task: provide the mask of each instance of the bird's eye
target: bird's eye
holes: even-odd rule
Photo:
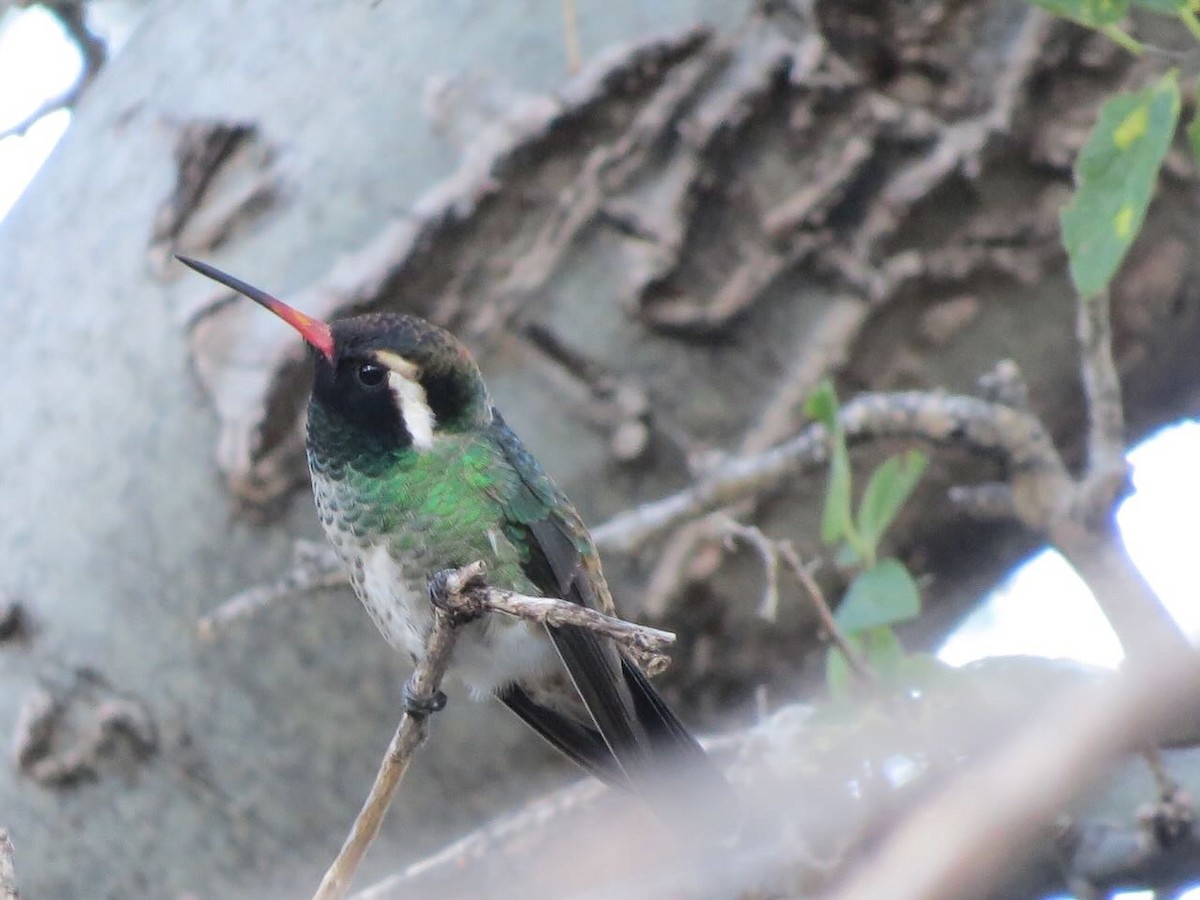
[[[384,367],[375,363],[366,362],[359,365],[356,371],[356,375],[359,382],[366,387],[375,387],[381,384],[384,380],[386,372]]]

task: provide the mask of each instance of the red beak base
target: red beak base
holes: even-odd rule
[[[183,256],[175,255],[179,261],[203,275],[255,301],[295,328],[307,343],[323,355],[331,364],[334,360],[334,341],[330,326],[322,321],[308,316],[276,298],[208,264]]]

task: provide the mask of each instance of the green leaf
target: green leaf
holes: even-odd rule
[[[824,424],[829,432],[829,443],[830,463],[826,497],[822,512],[821,532],[822,540],[827,544],[835,544],[852,529],[851,508],[851,468],[842,430],[838,422],[839,406],[837,395],[831,380],[825,377],[805,402],[805,411],[810,417]]]
[[[905,652],[903,646],[891,628],[886,626],[880,626],[870,629],[862,634],[863,643],[866,659],[872,670],[881,678],[887,680],[895,680],[901,672],[905,657]]]
[[[1125,16],[1130,4],[1130,0],[1030,0],[1033,4],[1055,14],[1087,26],[1097,28],[1118,22]]]
[[[1076,164],[1077,190],[1061,217],[1072,278],[1078,291],[1085,297],[1096,295],[1108,285],[1141,227],[1157,181],[1159,169],[1174,134],[1180,110],[1180,94],[1176,72],[1172,71],[1145,90],[1115,96],[1102,106],[1099,119]]]
[[[917,616],[920,610],[919,591],[911,575],[899,561],[888,558],[861,572],[852,582],[835,614],[835,621],[844,632],[854,633],[909,620]]]
[[[1194,40],[1200,41],[1200,19],[1197,18],[1196,12],[1196,8],[1185,0],[1184,7],[1179,9],[1177,13],[1178,17],[1182,22],[1190,33]]]
[[[1190,7],[1190,0],[1132,0],[1132,5],[1146,9],[1155,12],[1174,16],[1186,10]]]
[[[927,457],[918,450],[910,450],[902,457],[890,457],[872,473],[860,503],[857,522],[859,534],[866,545],[874,550],[885,532],[916,486],[928,463]]]
[[[865,561],[862,556],[854,545],[850,543],[842,543],[837,549],[835,554],[834,565],[841,570],[848,570],[857,568],[863,565]]]
[[[835,390],[830,379],[824,378],[805,402],[805,412],[809,417],[822,423],[831,431],[836,429],[839,405]]]
[[[826,496],[822,512],[821,533],[822,540],[827,544],[834,544],[851,532],[853,527],[851,505],[851,468],[848,453],[842,433],[839,429],[832,434],[830,466]]]
[[[853,698],[854,675],[844,655],[838,648],[832,646],[827,649],[826,656],[826,686],[832,700],[839,702],[850,702]]]

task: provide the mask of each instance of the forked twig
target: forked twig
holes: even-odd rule
[[[382,761],[373,785],[339,853],[327,871],[313,900],[339,900],[344,897],[362,860],[378,832],[387,809],[418,747],[423,743],[428,730],[428,712],[438,708],[435,697],[445,701],[440,689],[457,635],[458,626],[490,612],[501,612],[552,627],[572,625],[595,631],[624,646],[652,672],[665,668],[667,660],[661,651],[676,639],[674,634],[621,620],[560,599],[531,597],[489,587],[484,581],[485,565],[480,562],[436,575],[429,584],[434,614],[433,625],[420,658],[406,688],[408,703]]]
[[[428,728],[428,716],[408,708],[404,712],[381,763],[372,787],[340,851],[323,878],[314,896],[314,900],[339,900],[344,897],[363,858],[378,832],[392,797],[399,786],[417,749],[424,741]],[[445,579],[444,609],[434,603],[433,626],[426,641],[424,653],[418,661],[407,687],[410,696],[431,697],[436,695],[447,669],[456,637],[456,626],[459,620],[452,610],[456,601],[461,602],[466,578],[475,577],[482,573],[482,565],[477,563],[474,567],[467,567]]]

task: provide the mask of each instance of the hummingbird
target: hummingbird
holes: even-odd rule
[[[180,256],[185,265],[262,305],[296,329],[310,347],[315,369],[307,414],[307,458],[317,513],[361,603],[387,642],[416,661],[433,624],[427,584],[436,573],[483,560],[489,585],[523,594],[560,598],[612,615],[615,607],[595,546],[579,513],[492,405],[481,371],[465,346],[447,331],[413,315],[380,312],[323,322],[208,264]],[[588,772],[611,785],[643,794],[665,819],[721,814],[731,806],[730,787],[635,662],[612,640],[577,626],[550,627],[493,612],[459,627],[450,670],[477,699],[493,695],[540,736]],[[444,696],[406,699],[410,712],[423,715],[445,703]]]

